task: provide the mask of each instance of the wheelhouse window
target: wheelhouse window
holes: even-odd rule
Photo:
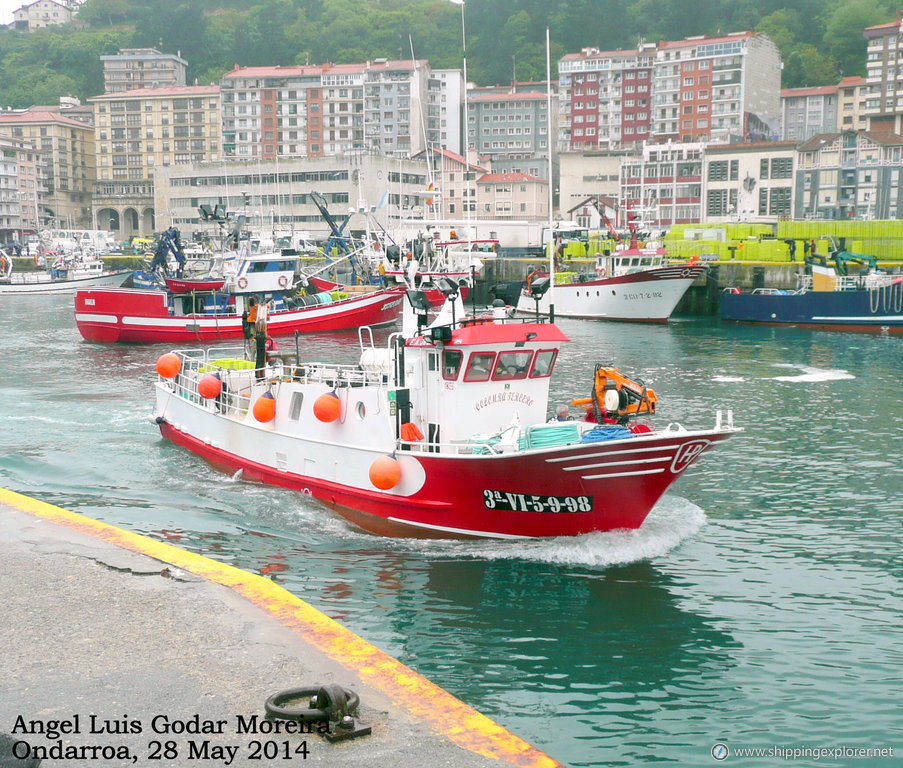
[[[445,380],[457,380],[463,361],[463,354],[462,350],[444,349],[442,359],[442,375]]]
[[[466,372],[465,371],[464,381],[485,381],[489,380],[495,358],[495,352],[477,352],[470,355]]]
[[[532,369],[530,372],[530,378],[534,378],[547,377],[551,376],[557,356],[557,350],[539,350],[536,354]]]
[[[493,376],[493,380],[504,380],[521,379],[526,378],[533,355],[532,351],[522,350],[513,351],[499,352]]]

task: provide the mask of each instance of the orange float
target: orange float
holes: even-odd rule
[[[181,359],[176,353],[166,353],[159,357],[156,363],[156,369],[159,375],[164,378],[171,379],[178,375],[181,369]]]
[[[382,490],[389,490],[397,485],[401,477],[401,465],[393,456],[382,456],[374,461],[371,465],[369,472],[369,477],[374,486]]]
[[[255,419],[260,422],[265,423],[272,421],[275,417],[276,407],[276,401],[274,396],[270,392],[266,392],[258,398],[253,407],[252,412]]]
[[[201,378],[198,384],[198,392],[204,399],[212,399],[218,397],[222,390],[222,382],[219,374],[208,374]]]
[[[336,393],[332,392],[323,394],[316,399],[313,406],[313,411],[316,418],[322,422],[332,422],[337,420],[341,414],[341,402]]]

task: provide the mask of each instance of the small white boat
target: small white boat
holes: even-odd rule
[[[13,272],[13,258],[5,253],[0,256],[0,294],[24,294],[73,293],[81,288],[110,287],[121,286],[132,273],[129,269],[112,271],[107,269],[101,259],[81,254],[59,256],[47,271]]]

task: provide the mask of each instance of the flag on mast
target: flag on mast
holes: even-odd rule
[[[430,196],[425,201],[427,206],[432,206],[434,202],[434,197]],[[431,181],[427,189],[428,194],[434,192],[434,183]]]

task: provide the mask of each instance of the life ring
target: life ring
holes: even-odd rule
[[[243,276],[237,279],[237,288],[244,290],[248,285],[248,281],[246,277]]]
[[[288,277],[285,275],[280,275],[278,279],[278,283],[280,287],[284,288],[287,287],[289,280],[288,282]]]
[[[608,274],[605,267],[599,267],[596,271],[599,276],[604,277]]]

